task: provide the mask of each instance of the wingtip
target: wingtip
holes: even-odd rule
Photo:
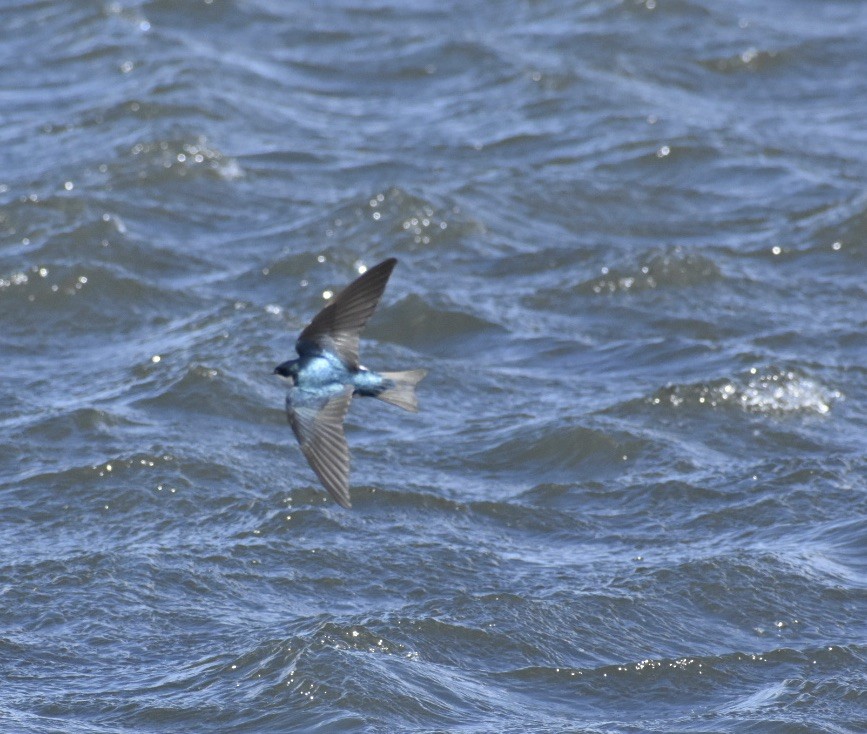
[[[387,270],[390,274],[398,262],[398,259],[395,257],[389,257],[371,268],[367,272],[378,269]]]

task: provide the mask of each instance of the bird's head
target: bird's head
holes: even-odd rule
[[[288,382],[293,386],[297,384],[298,366],[297,360],[291,360],[280,364],[274,368],[273,374]]]

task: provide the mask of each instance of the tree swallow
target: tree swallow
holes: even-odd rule
[[[360,332],[376,308],[397,260],[391,257],[363,273],[322,309],[301,333],[294,346],[300,358],[282,362],[273,372],[289,383],[285,404],[290,425],[308,462],[334,500],[344,508],[351,507],[348,482],[349,470],[349,452],[343,429],[343,422],[353,396],[374,397],[413,412],[419,410],[414,388],[428,372],[424,369],[395,372],[375,372],[360,365],[358,356]]]

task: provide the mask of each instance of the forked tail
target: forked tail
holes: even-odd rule
[[[394,385],[379,393],[376,397],[388,403],[412,412],[418,412],[418,402],[415,390],[416,386],[427,374],[427,370],[423,369],[392,372],[379,372],[381,376]]]

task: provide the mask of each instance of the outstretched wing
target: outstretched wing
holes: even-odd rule
[[[359,362],[358,358],[359,334],[377,306],[393,269],[397,262],[396,258],[389,258],[368,270],[345,288],[323,309],[301,333],[296,343],[296,349],[300,355],[319,353],[326,350],[335,352],[350,369],[357,369]]]
[[[292,390],[287,398],[286,406],[289,422],[305,456],[325,488],[338,503],[345,508],[351,507],[348,479],[349,475],[349,452],[343,429],[343,423],[350,404],[353,390],[352,386],[346,385],[340,392],[324,397],[310,395],[302,390]]]

